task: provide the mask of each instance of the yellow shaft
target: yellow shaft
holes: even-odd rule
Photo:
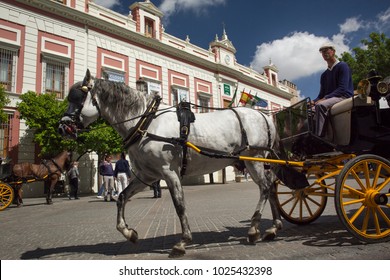
[[[262,158],[243,156],[238,156],[239,161],[240,160],[251,161],[257,161],[267,163],[271,163],[278,164],[295,166],[302,167],[304,166],[304,163],[302,162],[288,161],[284,160],[272,159]],[[203,151],[193,144],[187,141],[186,144],[189,147],[198,153],[203,153],[201,152]]]

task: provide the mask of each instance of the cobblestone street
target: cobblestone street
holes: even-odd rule
[[[27,198],[22,209],[11,206],[0,213],[1,234],[0,255],[1,260],[26,259],[69,259],[76,260],[80,259],[93,260],[109,259],[114,260],[150,260],[167,259],[171,248],[180,238],[181,228],[168,191],[164,188],[162,198],[153,200],[153,192],[149,190],[139,193],[126,206],[126,218],[129,226],[136,229],[139,235],[139,241],[136,245],[129,242],[116,230],[116,202],[105,202],[93,196],[84,196],[79,200],[70,200],[65,197],[55,197],[53,205],[45,205],[45,198]],[[333,203],[333,199],[329,199],[327,207],[321,217],[313,223],[305,226],[298,226],[283,220],[284,227],[275,240],[270,242],[260,242],[255,245],[248,245],[246,239],[250,219],[257,203],[258,191],[257,187],[253,182],[224,184],[184,186],[189,219],[194,243],[188,247],[186,254],[182,259],[187,260],[223,259],[228,260],[325,260],[390,259],[390,243],[363,244],[352,237],[343,227],[336,214]],[[263,217],[262,231],[271,226],[272,218],[268,204]]]

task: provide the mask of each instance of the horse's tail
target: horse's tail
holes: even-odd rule
[[[309,186],[306,176],[292,167],[286,164],[275,164],[271,166],[271,168],[278,179],[284,183],[285,185],[291,189],[300,189]],[[274,123],[276,131],[275,135],[274,144],[272,148],[274,158],[276,159],[288,161],[288,157],[282,141],[279,134],[278,129],[276,118],[274,116]]]
[[[271,157],[274,159],[287,159],[287,155],[283,146],[283,144],[280,137],[277,123],[275,115],[272,115],[273,119],[273,123],[275,128],[275,138],[273,142],[273,144],[271,148],[273,152]]]

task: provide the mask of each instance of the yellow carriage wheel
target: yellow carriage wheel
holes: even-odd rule
[[[337,178],[335,194],[335,204],[337,213],[340,219],[348,231],[354,236],[360,240],[369,243],[390,241],[390,161],[380,156],[367,154],[359,156],[349,161],[344,167]]]
[[[0,181],[0,211],[6,209],[12,202],[14,198],[14,192],[13,188],[9,185],[5,183]]]
[[[300,189],[294,190],[287,187],[280,181],[277,183],[276,190],[277,203],[281,216],[288,221],[294,224],[303,225],[311,223],[320,217],[326,207],[327,201],[327,189],[319,185],[315,185]]]

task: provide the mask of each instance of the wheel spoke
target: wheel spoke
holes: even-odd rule
[[[372,187],[373,185],[374,189],[376,185],[377,187],[377,183],[380,176],[380,172],[382,168],[382,165],[378,165],[378,168],[376,170],[374,179]]]
[[[303,200],[307,210],[308,211],[310,216],[313,216],[313,213],[308,203],[306,198]],[[308,199],[316,204],[317,204],[318,207],[320,205],[318,204],[313,200],[308,197]]]
[[[366,191],[366,189],[362,182],[361,181],[359,177],[356,173],[355,170],[351,170],[352,175],[355,179],[356,181],[359,185],[363,191]]]
[[[296,198],[292,206],[291,210],[288,214],[291,216],[297,205],[298,201],[298,199]]]
[[[321,204],[315,200],[310,197],[305,198],[309,200],[310,200],[310,201],[318,206],[321,206]]]
[[[293,196],[292,196],[284,202],[279,205],[284,206],[296,198]]]
[[[370,209],[368,208],[364,216],[363,224],[362,227],[361,231],[364,233],[368,232],[367,231],[370,215]]]
[[[384,214],[383,208],[382,210],[379,206],[377,209],[377,210],[380,215],[384,220],[387,224],[388,227],[390,227],[390,220],[388,216],[387,216],[385,212]]]
[[[346,194],[352,193],[361,197],[362,195],[363,197],[365,192],[363,192],[350,186],[345,184],[343,187],[344,188],[348,190],[349,191],[344,192],[346,193],[343,192],[343,194]],[[361,188],[365,191],[364,187]]]
[[[365,189],[369,189],[371,188],[370,179],[370,173],[368,163],[366,160],[364,163],[363,161],[363,171],[366,182],[366,183],[367,188]]]
[[[383,183],[378,186],[376,190],[379,192],[383,190],[383,188],[387,186],[390,182],[390,177],[388,177]],[[389,196],[389,194],[385,194],[388,196]]]
[[[349,219],[351,224],[353,224],[356,219],[358,218],[365,208],[362,204],[361,208],[360,206],[359,209],[357,209],[355,214]]]

